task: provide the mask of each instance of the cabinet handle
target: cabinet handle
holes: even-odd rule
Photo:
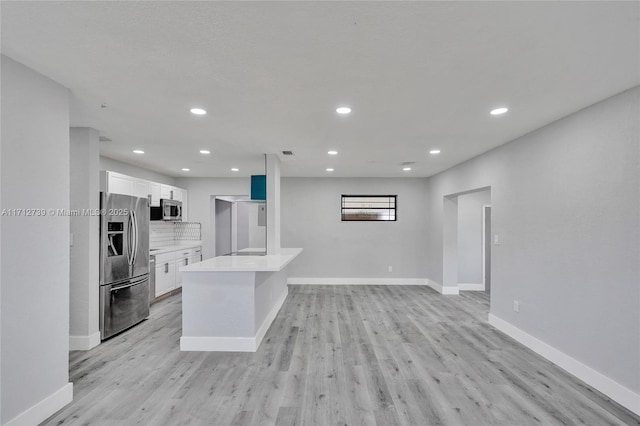
[[[167,263],[165,263],[165,271],[163,272],[168,273],[169,268],[169,264]]]
[[[189,259],[187,259],[189,258],[185,259],[185,266],[188,266]]]

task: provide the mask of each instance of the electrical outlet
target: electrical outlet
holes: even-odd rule
[[[388,272],[392,272],[393,270],[392,266],[388,266]]]
[[[515,312],[519,312],[519,302],[518,300],[514,300],[513,303],[513,311]]]
[[[500,239],[498,234],[495,234],[494,237],[494,245],[500,245]]]

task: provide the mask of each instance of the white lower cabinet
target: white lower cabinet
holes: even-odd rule
[[[176,260],[177,269],[176,276],[176,287],[181,287],[182,285],[182,272],[179,271],[180,268],[188,265],[188,257],[183,254],[183,252],[180,252],[177,259]]]
[[[201,261],[201,246],[195,248],[178,250],[156,255],[156,291],[155,296],[157,297],[182,286],[182,274],[179,269],[190,264]]]
[[[176,269],[175,260],[168,260],[159,264],[156,259],[156,291],[155,296],[157,297],[174,289],[175,287],[175,275]]]

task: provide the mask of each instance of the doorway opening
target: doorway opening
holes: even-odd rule
[[[243,195],[219,195],[211,197],[211,208],[210,221],[211,239],[214,251],[213,256],[218,256],[243,254],[263,255],[266,251],[266,210],[264,201],[251,200],[249,196]]]
[[[490,292],[491,284],[491,191],[490,187],[484,187],[448,195],[444,197],[443,240],[443,294],[456,294],[460,291],[477,291]]]

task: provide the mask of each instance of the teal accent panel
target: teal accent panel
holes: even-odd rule
[[[251,200],[266,200],[266,175],[251,175]]]

